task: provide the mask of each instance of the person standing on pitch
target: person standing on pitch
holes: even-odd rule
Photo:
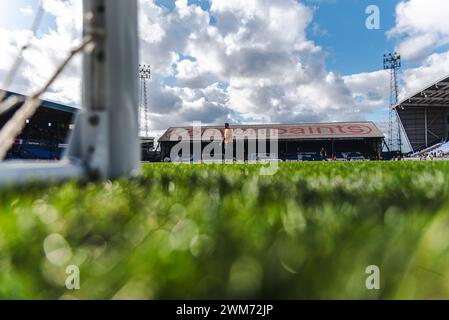
[[[232,161],[233,159],[233,133],[231,128],[230,130],[230,126],[229,123],[225,123],[224,136],[223,142],[224,146],[224,157],[225,161]]]
[[[320,152],[320,154],[322,161],[327,161],[327,152],[325,148],[323,147]]]

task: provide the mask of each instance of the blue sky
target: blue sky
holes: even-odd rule
[[[386,32],[395,26],[395,7],[398,1],[390,0],[372,1],[374,0],[336,0],[334,1],[327,1],[318,5],[315,11],[314,22],[323,30],[323,34],[317,33],[309,32],[311,38],[313,39],[329,53],[327,64],[330,69],[335,70],[345,75],[356,73],[374,71],[382,67],[382,53],[394,50],[394,42],[387,39]],[[365,26],[365,21],[367,17],[365,10],[370,4],[375,4],[380,8],[381,16],[381,21],[380,30],[368,30]],[[307,3],[313,3],[313,1],[307,1]]]
[[[377,71],[382,68],[382,54],[394,51],[395,39],[389,39],[385,33],[395,26],[395,10],[398,0],[306,0],[302,2],[313,8],[313,21],[308,28],[308,37],[324,49],[327,55],[326,64],[327,68],[342,75],[350,75],[360,73]],[[380,8],[381,15],[380,30],[370,30],[365,27],[367,16],[365,11],[368,6],[375,4]],[[382,109],[373,112],[368,119],[375,121],[385,119],[389,113]],[[170,10],[175,9],[175,0],[156,0],[157,4]],[[199,4],[203,10],[210,10],[210,4],[208,0],[189,0],[189,4]],[[168,77],[164,80],[169,86],[176,83],[174,77]],[[403,65],[407,66],[406,60]]]
[[[210,6],[210,2],[207,0],[188,0],[189,4],[195,4],[200,5],[203,10],[209,10]],[[156,3],[167,8],[172,9],[175,7],[175,0],[156,0]]]
[[[11,1],[7,0],[0,0],[0,28],[21,30],[25,29],[29,29],[32,25],[34,14],[37,10],[39,2],[35,0],[14,0],[14,6],[15,7],[11,6]],[[52,16],[44,15],[39,29],[40,33],[42,33],[50,29],[55,28],[55,20]],[[33,15],[28,15],[16,9],[23,9],[25,8],[29,8],[33,10]]]
[[[449,73],[449,1],[445,0],[178,0],[140,0],[141,62],[152,66],[153,78],[150,84],[151,127],[161,131],[168,126],[187,125],[193,121],[214,124],[226,122],[260,123],[265,122],[290,123],[299,122],[375,120],[381,122],[388,119],[389,78],[387,72],[382,70],[382,55],[398,48],[404,59],[400,77],[402,98],[412,94],[433,81]],[[36,49],[28,51],[14,90],[27,94],[39,87],[59,60],[79,39],[79,34],[73,36],[75,9],[80,0],[45,0],[47,13],[34,43]],[[29,28],[39,0],[0,0],[0,48],[4,58],[0,60],[0,76],[5,73],[10,65],[6,62],[17,52],[23,32]],[[46,98],[76,106],[80,106],[80,64],[73,66],[47,93]],[[368,5],[377,5],[380,10],[380,30],[368,30],[365,25],[368,16],[365,11]]]
[[[328,53],[326,64],[329,69],[344,75],[349,75],[357,73],[377,71],[382,68],[382,54],[394,51],[398,40],[395,38],[391,39],[385,34],[395,26],[396,18],[395,10],[400,0],[304,0],[303,2],[314,9],[314,16],[312,24],[308,28],[308,37]],[[367,15],[365,11],[368,5],[375,5],[380,8],[381,16],[380,30],[368,30],[365,26]],[[171,10],[175,9],[175,0],[156,0],[157,4]],[[189,4],[199,4],[203,10],[210,10],[210,0],[189,0]],[[446,52],[449,48],[449,44],[435,49],[435,52]],[[408,61],[403,61],[404,68],[415,67],[416,63]]]
[[[386,52],[394,51],[395,41],[387,39],[386,32],[395,26],[395,10],[398,0],[305,0],[304,3],[314,8],[314,21],[308,29],[308,36],[325,50],[328,54],[327,64],[328,68],[344,75],[375,71],[382,67],[382,55]],[[381,30],[369,30],[364,27],[367,16],[365,12],[366,7],[373,4],[381,9]],[[156,3],[172,11],[175,7],[175,0],[157,0]],[[209,0],[189,0],[189,4],[199,4],[205,11],[210,8]]]

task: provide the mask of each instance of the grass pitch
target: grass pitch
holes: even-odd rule
[[[260,176],[258,165],[195,165],[149,164],[144,166],[142,179],[92,184],[36,185],[26,187],[2,189],[0,193],[0,298],[37,299],[58,298],[99,299],[123,298],[144,299],[177,298],[185,299],[242,298],[336,299],[353,298],[370,299],[449,298],[449,162],[368,162],[364,163],[282,163],[274,176]],[[78,266],[81,273],[80,290],[71,291],[65,288],[66,268],[70,265]],[[368,276],[365,271],[370,264],[380,267],[380,290],[367,290],[365,283]]]

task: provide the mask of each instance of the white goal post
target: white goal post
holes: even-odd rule
[[[140,164],[138,97],[138,79],[135,74],[138,69],[138,45],[137,0],[83,0],[83,37],[90,37],[94,40],[91,47],[83,52],[82,107],[77,117],[76,123],[69,142],[69,147],[65,159],[60,162],[8,162],[0,164],[0,185],[40,180],[61,181],[74,178],[113,179],[124,176],[134,176],[139,174]]]

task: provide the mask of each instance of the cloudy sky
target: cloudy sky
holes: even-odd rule
[[[389,77],[382,69],[382,54],[397,50],[403,56],[403,69],[400,74],[401,98],[448,74],[449,68],[449,1],[445,0],[222,0],[140,0],[140,13],[141,63],[152,65],[153,77],[150,83],[151,128],[156,135],[169,126],[190,124],[193,120],[208,123],[290,123],[312,121],[337,121],[372,120],[382,123],[388,118]],[[79,42],[81,26],[81,0],[44,0],[45,16],[38,33],[33,39],[33,46],[24,55],[25,61],[14,83],[9,89],[27,94],[39,87],[69,50]],[[4,77],[19,49],[29,36],[29,28],[38,5],[38,0],[0,0],[0,77]],[[61,78],[46,95],[48,99],[80,107],[80,59],[72,63]],[[366,7],[376,4],[380,10],[380,30],[366,29]]]

